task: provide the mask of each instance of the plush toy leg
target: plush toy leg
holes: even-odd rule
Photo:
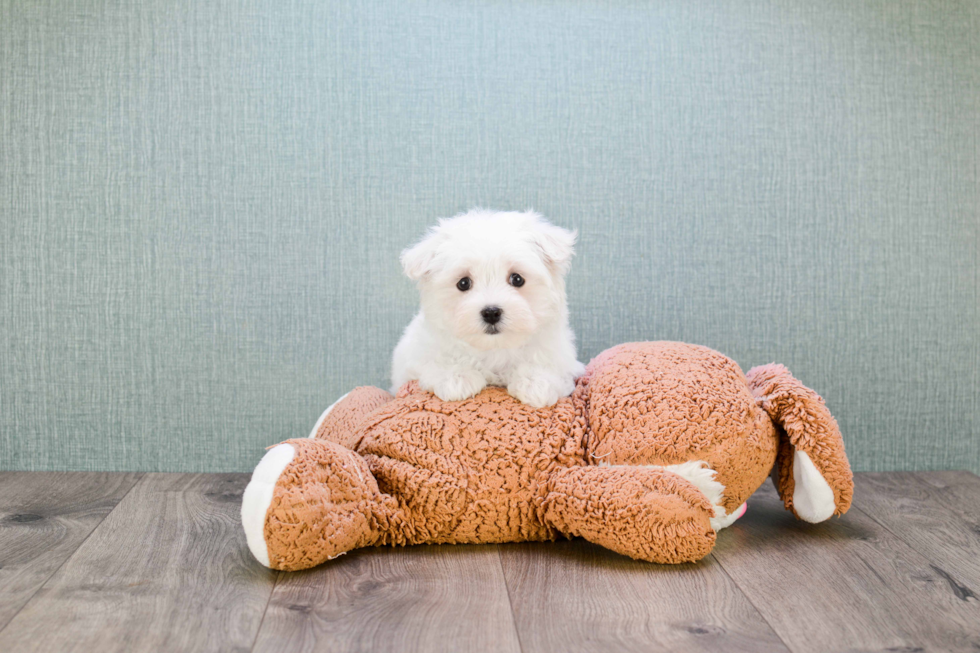
[[[357,448],[358,426],[373,412],[393,399],[391,394],[379,388],[363,385],[352,390],[333,403],[319,418],[308,438],[334,442],[351,449]]]
[[[700,560],[712,550],[717,536],[709,521],[714,514],[713,506],[694,485],[677,475],[662,469],[632,466],[589,466],[562,470],[552,478],[544,504],[546,521],[562,533],[577,536],[633,558],[661,563],[679,563]]]
[[[753,395],[775,424],[780,434],[780,442],[773,474],[773,480],[786,508],[805,521],[817,523],[848,511],[853,493],[853,477],[844,449],[843,441],[836,422],[818,394],[801,383],[782,365],[772,364],[751,369],[747,376]]]
[[[242,521],[249,547],[259,562],[274,569],[297,570],[315,566],[355,548],[372,545],[379,542],[393,512],[393,499],[382,494],[366,463],[357,453],[331,442],[304,439],[287,441],[271,449],[257,466],[243,496]]]

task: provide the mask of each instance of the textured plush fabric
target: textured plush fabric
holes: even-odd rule
[[[776,440],[773,423],[763,409],[756,404],[740,368],[734,361],[706,347],[665,342],[621,344],[602,353],[590,364],[585,386],[589,392],[590,453],[593,461],[612,465],[633,464],[676,464],[691,460],[703,460],[718,473],[716,479],[727,488],[724,506],[729,513],[735,510],[758,486],[758,479],[744,469],[771,469],[776,452]]]
[[[414,287],[401,275],[397,255],[437,219],[477,205],[535,210],[581,234],[568,281],[570,312],[583,362],[617,342],[669,339],[701,343],[723,352],[746,369],[779,360],[822,395],[837,418],[857,469],[969,468],[980,473],[980,218],[980,3],[948,0],[732,0],[727,2],[598,0],[134,1],[0,0],[0,469],[247,471],[268,443],[298,434],[349,387],[386,386],[390,354],[418,304]]]
[[[738,509],[773,470],[778,447],[798,448],[809,455],[833,491],[837,515],[848,510],[853,484],[840,433],[819,397],[778,365],[756,370],[750,383],[735,363],[708,348],[671,342],[621,344],[592,360],[573,393],[552,407],[534,408],[518,402],[500,388],[487,388],[474,398],[446,403],[409,381],[394,398],[377,388],[359,387],[339,402],[312,439],[286,441],[297,450],[278,480],[265,520],[264,534],[270,567],[292,571],[312,567],[354,548],[371,544],[482,543],[553,539],[558,536],[579,536],[633,558],[662,563],[696,562],[710,552],[716,540],[714,505],[694,482],[663,466],[703,460],[722,484],[721,517]],[[775,475],[782,496],[794,493],[781,474]],[[793,457],[779,461],[792,477]]]
[[[710,553],[717,538],[709,522],[714,508],[693,485],[679,476],[663,470],[640,467],[599,467],[591,466],[558,471],[552,481],[544,516],[559,532],[572,536],[578,536],[632,558],[663,563],[695,562]]]
[[[392,398],[389,393],[379,388],[373,387],[360,387],[352,391],[334,406],[319,425],[312,437],[319,439],[329,439],[347,448],[355,449],[359,443],[361,437],[358,427],[364,415],[386,404]]]
[[[771,418],[781,434],[776,463],[773,472],[773,480],[787,509],[793,510],[793,453],[800,450],[808,455],[834,492],[835,514],[843,514],[852,502],[853,484],[852,472],[844,452],[844,444],[836,422],[819,394],[801,384],[783,365],[771,364],[750,369],[747,378],[754,398]]]

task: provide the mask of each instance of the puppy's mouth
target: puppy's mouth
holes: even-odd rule
[[[500,332],[500,328],[496,325],[487,325],[484,329],[484,333],[490,335],[498,334]]]

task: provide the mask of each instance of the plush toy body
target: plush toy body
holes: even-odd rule
[[[445,403],[410,381],[394,396],[374,387],[356,388],[324,413],[309,438],[284,442],[265,454],[244,494],[242,517],[250,549],[259,561],[275,569],[306,569],[358,547],[387,544],[514,542],[576,535],[634,558],[663,563],[694,562],[711,552],[718,531],[743,514],[745,501],[771,473],[787,508],[806,521],[819,522],[849,509],[853,481],[837,425],[820,398],[779,365],[759,366],[745,375],[733,361],[710,349],[681,343],[651,342],[620,345],[601,353],[588,366],[572,395],[545,409],[523,405],[499,388],[488,388],[472,399]]]

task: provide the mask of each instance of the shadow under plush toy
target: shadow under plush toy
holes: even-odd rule
[[[409,381],[394,397],[379,388],[363,387],[351,391],[323,413],[309,438],[289,440],[271,449],[256,468],[243,498],[242,519],[250,550],[263,565],[282,570],[305,570],[358,547],[431,543],[496,543],[578,536],[633,558],[662,563],[698,561],[712,550],[718,530],[733,523],[745,510],[745,502],[770,473],[787,509],[809,523],[848,511],[853,491],[852,476],[838,428],[822,399],[776,363],[751,369],[746,377],[735,362],[709,348],[670,342],[621,344],[596,356],[571,395],[544,409],[520,404],[500,388],[488,388],[469,400],[444,402]]]

